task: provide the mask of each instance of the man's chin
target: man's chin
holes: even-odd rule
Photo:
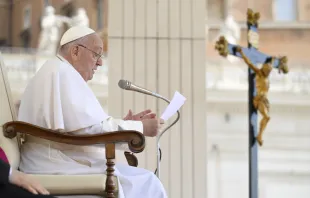
[[[88,81],[93,79],[93,75],[94,74],[90,75]]]

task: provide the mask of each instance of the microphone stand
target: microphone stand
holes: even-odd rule
[[[132,84],[131,83],[131,82],[124,80],[120,80],[118,84],[120,88],[127,90],[136,91],[145,94],[153,96],[161,99],[170,104],[170,101],[167,99],[156,93],[152,92],[149,91],[143,88],[138,87]],[[156,138],[157,152],[157,167],[155,171],[155,173],[159,179],[160,177],[160,168],[161,154],[160,143],[160,139],[166,131],[174,125],[179,120],[180,116],[180,112],[178,110],[177,113],[177,117],[175,121],[173,122],[167,127],[159,134],[158,134]]]
[[[164,129],[161,133],[157,135],[156,141],[157,149],[157,167],[155,171],[156,176],[160,179],[160,168],[161,154],[160,143],[160,139],[166,131],[172,127],[173,125],[177,123],[180,117],[180,113],[178,109],[177,113],[177,117],[170,125],[165,128]],[[159,98],[165,101],[169,104],[170,104],[170,101],[167,99],[161,96],[156,94],[155,96],[158,98]]]

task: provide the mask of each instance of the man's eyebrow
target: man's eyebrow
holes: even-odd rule
[[[103,54],[104,52],[103,53],[103,48],[101,47],[99,47],[100,53],[98,54]]]
[[[93,47],[97,50],[102,50],[103,48],[101,46],[97,45]]]

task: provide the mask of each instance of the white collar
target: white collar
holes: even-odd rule
[[[57,57],[62,61],[67,63],[72,66],[64,57],[58,54],[57,53]]]

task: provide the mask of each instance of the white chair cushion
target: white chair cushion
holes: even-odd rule
[[[106,180],[107,176],[103,174],[83,175],[38,175],[28,174],[33,178],[40,182],[51,194],[62,195],[80,195],[84,194],[97,195],[103,195],[104,193]],[[116,185],[116,192],[118,188],[117,184],[118,184],[116,177],[113,177],[114,181]]]

